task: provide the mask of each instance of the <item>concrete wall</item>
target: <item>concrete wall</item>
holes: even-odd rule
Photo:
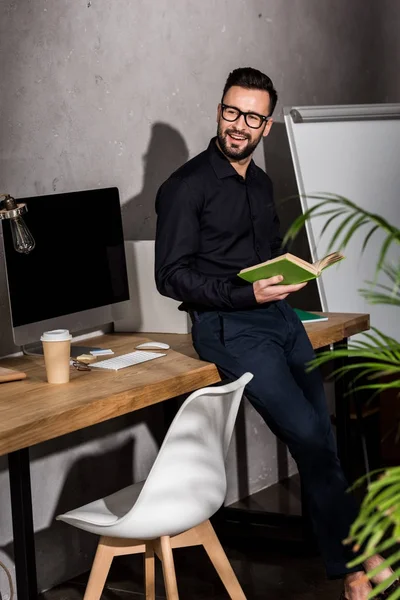
[[[268,169],[275,181],[278,199],[293,190],[293,176],[282,117],[283,104],[363,103],[399,100],[398,66],[393,57],[398,55],[399,5],[395,0],[376,3],[342,0],[180,0],[168,1],[84,0],[51,2],[46,0],[7,0],[0,8],[0,46],[2,73],[0,108],[0,189],[18,197],[30,195],[115,185],[119,187],[123,203],[126,239],[153,239],[155,226],[154,197],[157,187],[173,169],[204,148],[215,131],[215,111],[226,75],[235,67],[251,65],[269,73],[281,96],[274,126],[264,148],[257,151],[257,161]],[[106,491],[102,482],[96,482],[98,471],[78,466],[127,461],[121,473],[109,483],[108,489],[124,485],[127,478],[145,476],[158,447],[152,432],[154,411],[89,432],[85,431],[36,448],[33,454],[33,483],[38,547],[40,588],[45,588],[90,566],[94,541],[53,524],[55,513]],[[254,414],[249,420],[248,453],[252,458],[251,490],[276,482],[278,471],[276,440]],[[3,459],[1,470],[0,559],[12,564],[11,530],[9,520],[6,465]],[[0,356],[15,351],[10,328],[3,259],[0,252]],[[282,212],[283,225],[291,218],[292,210]],[[132,439],[136,440],[134,458],[136,467],[132,469]]]

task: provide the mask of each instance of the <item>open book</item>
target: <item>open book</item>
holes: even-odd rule
[[[281,284],[295,284],[311,280],[320,276],[323,270],[332,265],[345,258],[340,252],[334,252],[313,263],[310,263],[294,255],[287,253],[265,262],[241,270],[237,275],[247,281],[252,283],[261,279],[266,279],[281,274],[284,278]]]

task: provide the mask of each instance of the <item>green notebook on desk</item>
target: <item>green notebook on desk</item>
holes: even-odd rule
[[[327,321],[328,317],[315,314],[316,313],[310,313],[310,312],[295,308],[294,310],[300,319],[302,323],[316,322]]]
[[[339,252],[334,252],[313,263],[310,263],[294,255],[287,253],[265,262],[241,270],[237,275],[250,283],[263,279],[267,279],[277,275],[281,275],[285,278],[281,283],[281,285],[302,283],[319,277],[324,269],[336,263],[345,257]]]

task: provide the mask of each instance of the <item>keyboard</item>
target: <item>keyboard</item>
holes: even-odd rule
[[[124,368],[136,365],[141,363],[159,358],[167,354],[163,353],[146,351],[134,351],[126,354],[95,362],[90,364],[90,368],[97,368],[117,371]]]

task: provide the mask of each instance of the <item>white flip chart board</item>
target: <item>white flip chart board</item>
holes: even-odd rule
[[[400,227],[400,104],[382,104],[376,105],[325,106],[313,107],[285,107],[285,121],[303,212],[317,203],[308,196],[329,193],[344,196],[358,205],[385,218],[393,225]],[[318,280],[318,288],[323,310],[333,312],[370,313],[371,325],[400,340],[400,310],[394,306],[369,304],[359,293],[358,289],[368,287],[365,282],[374,278],[378,255],[385,236],[380,230],[372,236],[365,252],[361,255],[362,243],[370,227],[363,227],[353,238],[345,251],[346,259],[338,264],[328,268]],[[329,241],[340,220],[338,219],[321,235],[328,216],[322,216],[309,220],[306,226],[312,259],[317,260],[327,254]],[[397,264],[400,259],[400,246],[394,243],[387,257],[388,262]],[[382,275],[379,282],[387,283],[387,279]]]

